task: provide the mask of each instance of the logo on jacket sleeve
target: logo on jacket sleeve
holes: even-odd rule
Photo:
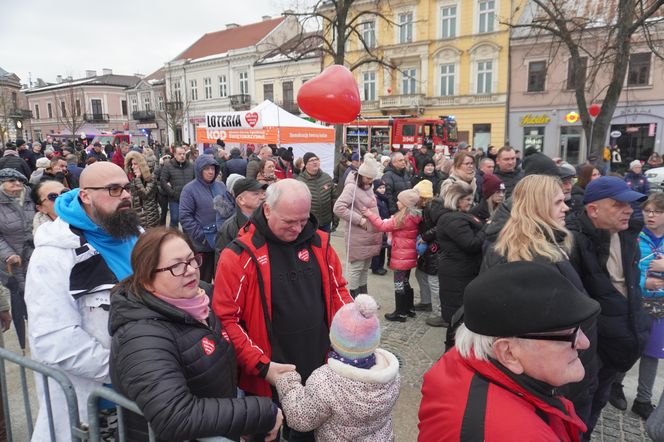
[[[310,257],[307,249],[303,249],[298,252],[298,257],[301,261],[305,262],[309,262]]]
[[[201,341],[202,347],[205,354],[209,356],[210,355],[215,351],[215,343],[211,340],[206,337],[203,337]]]

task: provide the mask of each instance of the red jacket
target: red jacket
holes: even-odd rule
[[[392,238],[392,248],[390,262],[390,268],[394,270],[408,270],[417,266],[417,252],[416,248],[418,232],[418,226],[422,218],[419,216],[407,215],[401,226],[397,228],[395,226],[395,214],[390,219],[384,220],[374,213],[366,215],[368,221],[373,225],[376,230],[383,232],[391,232]]]
[[[278,180],[289,178],[293,178],[293,165],[291,164],[284,169],[284,166],[280,159],[275,162],[275,169],[274,173]]]
[[[232,243],[223,250],[220,257],[215,280],[212,308],[221,321],[234,345],[240,370],[239,386],[246,391],[262,396],[272,396],[270,385],[259,375],[262,368],[271,362],[271,350],[266,321],[271,320],[271,290],[270,266],[267,242],[253,224],[249,223],[240,230],[238,239],[246,249]],[[346,282],[342,275],[342,267],[339,258],[329,242],[329,234],[318,230],[312,240],[311,247],[320,268],[326,305],[327,323],[331,324],[333,316],[344,305],[353,301],[346,288]],[[266,318],[262,305],[262,299],[266,300],[268,313]],[[260,277],[258,277],[256,263],[260,266]]]
[[[490,362],[473,359],[462,359],[455,348],[447,353],[425,374],[422,389],[423,396],[419,411],[419,442],[473,440],[497,441],[516,440],[546,442],[579,441],[581,433],[586,431],[586,426],[575,413],[571,402],[561,397],[557,397],[564,411],[541,399],[515,381]]]

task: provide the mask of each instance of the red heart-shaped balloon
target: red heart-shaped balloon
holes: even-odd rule
[[[594,103],[596,104],[591,104],[588,109],[589,114],[594,118],[598,116],[601,110],[601,105]]]
[[[356,119],[360,112],[361,105],[358,87],[352,72],[342,65],[331,65],[317,76],[303,84],[299,90],[297,100],[299,108],[309,116],[318,120],[329,123],[347,123]]]

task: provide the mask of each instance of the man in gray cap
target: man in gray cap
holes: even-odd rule
[[[253,179],[245,178],[240,178],[233,184],[232,191],[235,198],[236,208],[236,213],[225,221],[220,228],[217,234],[215,247],[216,251],[216,262],[221,251],[232,241],[236,238],[239,231],[242,226],[247,223],[253,212],[262,204],[265,199],[265,192],[268,186],[267,184],[262,184]]]
[[[506,440],[514,437],[524,441],[547,440],[578,441],[586,426],[576,414],[572,403],[558,394],[556,388],[579,381],[584,377],[584,367],[577,354],[591,345],[580,325],[600,312],[599,304],[580,291],[559,272],[550,266],[521,261],[498,265],[481,274],[467,286],[464,295],[465,322],[456,332],[456,347],[449,351],[425,374],[419,416],[419,441],[446,440]]]

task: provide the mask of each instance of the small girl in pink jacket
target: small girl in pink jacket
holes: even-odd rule
[[[418,226],[422,219],[421,211],[419,206],[420,200],[420,193],[414,189],[408,189],[399,193],[397,197],[397,206],[400,210],[389,219],[383,220],[376,214],[367,210],[362,213],[377,231],[391,232],[392,238],[392,249],[390,263],[390,267],[394,272],[395,302],[395,312],[385,314],[385,318],[390,321],[405,322],[408,316],[413,317],[416,315],[412,310],[414,299],[414,292],[409,282],[410,273],[412,268],[416,267],[417,261],[417,254],[416,245],[418,233]]]

